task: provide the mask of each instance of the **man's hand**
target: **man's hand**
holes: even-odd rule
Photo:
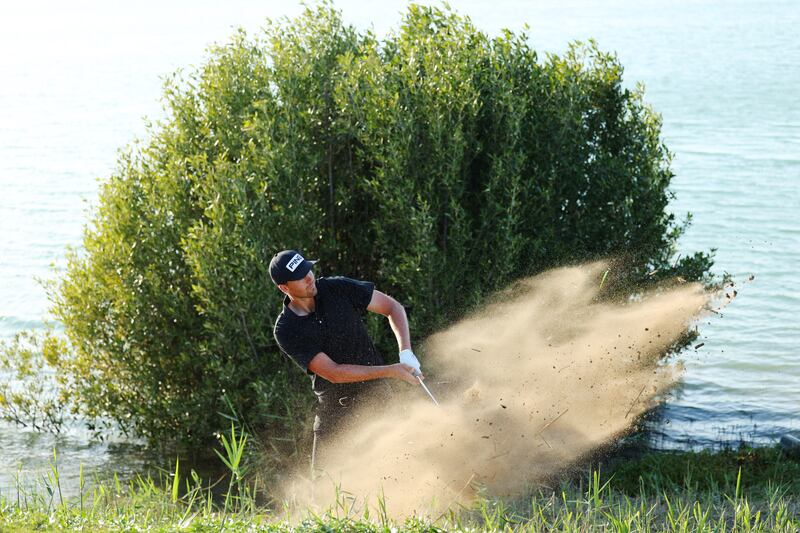
[[[413,368],[417,373],[421,373],[421,365],[419,361],[411,349],[404,349],[399,354],[399,359],[400,363],[413,367]]]
[[[390,365],[387,367],[391,370],[394,378],[402,380],[410,384],[415,385],[419,384],[415,372],[417,372],[415,368],[409,365],[401,363]],[[422,378],[423,377],[421,373],[417,374]]]

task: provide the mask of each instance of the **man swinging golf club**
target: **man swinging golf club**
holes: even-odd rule
[[[423,378],[418,360],[411,349],[407,317],[403,306],[391,297],[375,289],[373,283],[342,277],[323,277],[316,280],[312,268],[315,262],[307,260],[296,250],[284,250],[274,255],[270,264],[270,275],[279,290],[285,294],[282,311],[275,322],[274,336],[281,350],[310,375],[313,389],[318,401],[314,426],[311,471],[313,479],[316,468],[321,467],[320,452],[333,433],[347,422],[355,404],[382,378],[394,378],[418,385]],[[400,352],[400,363],[387,366],[369,336],[361,317],[365,310],[386,316],[395,335]]]

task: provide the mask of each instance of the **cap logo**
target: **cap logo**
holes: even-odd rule
[[[286,267],[290,272],[294,272],[297,268],[305,259],[299,254],[295,254],[292,258],[287,264]]]

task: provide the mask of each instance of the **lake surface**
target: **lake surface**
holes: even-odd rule
[[[519,31],[527,21],[533,45],[539,51],[563,52],[570,40],[596,38],[602,49],[616,51],[626,69],[626,84],[645,83],[647,100],[664,117],[663,138],[674,154],[673,212],[694,214],[693,224],[680,243],[681,254],[717,247],[715,272],[730,272],[738,281],[754,275],[754,281],[739,287],[739,297],[718,316],[700,323],[703,348],[682,354],[686,369],[682,387],[666,405],[662,421],[652,428],[652,446],[664,448],[710,447],[736,441],[771,442],[784,431],[800,429],[800,320],[800,289],[796,281],[800,270],[800,130],[800,5],[793,1],[615,1],[598,3],[548,0],[531,5],[524,1],[451,2],[456,11],[469,15],[478,27],[495,35],[502,26]],[[87,209],[96,202],[97,182],[112,172],[117,150],[145,133],[143,117],[160,117],[161,75],[203,63],[207,44],[225,41],[237,25],[256,32],[265,18],[298,14],[301,6],[235,1],[220,5],[210,2],[140,2],[119,8],[95,0],[67,5],[52,1],[6,7],[0,25],[2,83],[0,87],[0,339],[8,339],[18,330],[39,327],[49,303],[34,277],[51,277],[50,265],[63,265],[66,245],[79,246]],[[0,492],[9,490],[18,471],[25,477],[46,468],[55,445],[65,485],[75,485],[80,462],[99,471],[136,471],[147,458],[137,447],[121,441],[92,444],[79,428],[55,438],[0,423]],[[373,4],[351,1],[336,3],[350,23],[383,34],[398,23],[405,2]]]

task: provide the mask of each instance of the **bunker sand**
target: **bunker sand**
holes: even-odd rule
[[[475,494],[475,486],[483,486],[493,495],[512,496],[562,470],[592,450],[625,432],[642,412],[652,406],[657,397],[679,377],[679,369],[661,361],[663,355],[705,308],[710,295],[697,284],[681,284],[656,290],[622,302],[611,303],[597,300],[605,263],[591,264],[553,270],[517,283],[502,292],[481,311],[430,337],[420,351],[429,386],[442,405],[437,408],[419,387],[405,387],[384,406],[366,406],[356,422],[331,448],[324,474],[311,491],[304,464],[285,486],[283,498],[298,505],[325,509],[344,502],[356,510],[375,505],[381,495],[390,516],[400,518],[414,514],[434,516],[457,503],[467,505]]]

